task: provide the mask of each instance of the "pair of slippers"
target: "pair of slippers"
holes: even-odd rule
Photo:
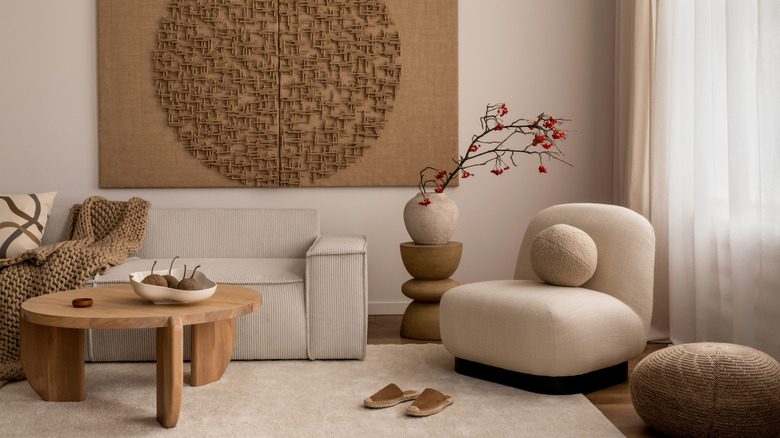
[[[376,393],[364,400],[364,405],[369,408],[384,408],[394,406],[402,402],[413,400],[415,401],[405,410],[407,415],[419,417],[428,416],[439,412],[453,403],[453,397],[442,393],[432,388],[426,388],[422,393],[412,390],[403,391],[396,385],[391,383]]]

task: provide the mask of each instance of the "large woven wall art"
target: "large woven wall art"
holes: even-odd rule
[[[98,0],[100,186],[104,188],[131,187],[281,187],[304,186],[415,186],[423,166],[447,166],[458,154],[457,0]]]

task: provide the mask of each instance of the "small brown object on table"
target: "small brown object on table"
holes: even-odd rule
[[[413,300],[406,309],[402,320],[401,333],[402,337],[424,340],[440,340],[439,311],[441,298],[445,292],[460,284],[449,277],[456,271],[461,258],[463,243],[450,241],[444,244],[423,245],[412,242],[405,242],[400,245],[401,256],[405,268],[414,278],[405,282],[401,287],[402,293]]]
[[[73,307],[89,307],[93,304],[93,300],[90,298],[77,298],[72,300],[72,303]]]
[[[229,364],[235,341],[235,318],[258,310],[262,304],[262,295],[254,290],[238,286],[218,285],[213,296],[203,301],[184,304],[156,305],[135,294],[129,284],[59,292],[32,298],[22,303],[21,318],[21,357],[23,369],[30,385],[46,401],[84,401],[84,329],[156,328],[157,390],[157,420],[165,427],[176,427],[181,409],[183,385],[183,325],[192,325],[191,340],[191,386],[201,386],[219,380]],[[87,293],[92,297],[95,305],[85,308],[73,308],[73,300]]]

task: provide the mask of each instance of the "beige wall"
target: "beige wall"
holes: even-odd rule
[[[534,117],[541,112],[573,119],[568,125],[571,135],[564,149],[574,168],[552,163],[546,176],[536,173],[536,159],[523,156],[519,166],[496,178],[485,167],[477,176],[446,192],[460,205],[460,224],[453,239],[464,243],[464,256],[454,279],[464,282],[511,277],[522,233],[532,214],[545,206],[566,202],[612,202],[612,139],[614,112],[614,0],[460,0],[459,5],[460,142],[462,151],[479,127],[478,119],[487,103],[506,102],[512,116]],[[400,292],[400,284],[409,277],[400,261],[398,243],[409,240],[402,221],[402,207],[415,192],[413,188],[219,189],[122,189],[104,190],[98,189],[96,32],[94,0],[4,0],[0,12],[0,194],[59,190],[56,206],[68,206],[94,194],[121,201],[135,195],[150,200],[156,207],[310,207],[320,210],[323,233],[364,233],[369,239],[369,310],[372,314],[401,313],[408,301]],[[420,114],[435,123],[435,115]]]

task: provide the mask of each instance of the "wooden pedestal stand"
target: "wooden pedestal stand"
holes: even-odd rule
[[[419,245],[412,242],[407,242],[400,245],[401,256],[405,268],[414,278],[405,282],[402,286],[403,294],[414,300],[407,308],[403,316],[401,328],[401,336],[409,338],[425,340],[440,340],[439,317],[439,311],[441,296],[448,290],[460,284],[449,277],[456,271],[460,261],[462,252],[462,243],[451,241],[441,245]]]

